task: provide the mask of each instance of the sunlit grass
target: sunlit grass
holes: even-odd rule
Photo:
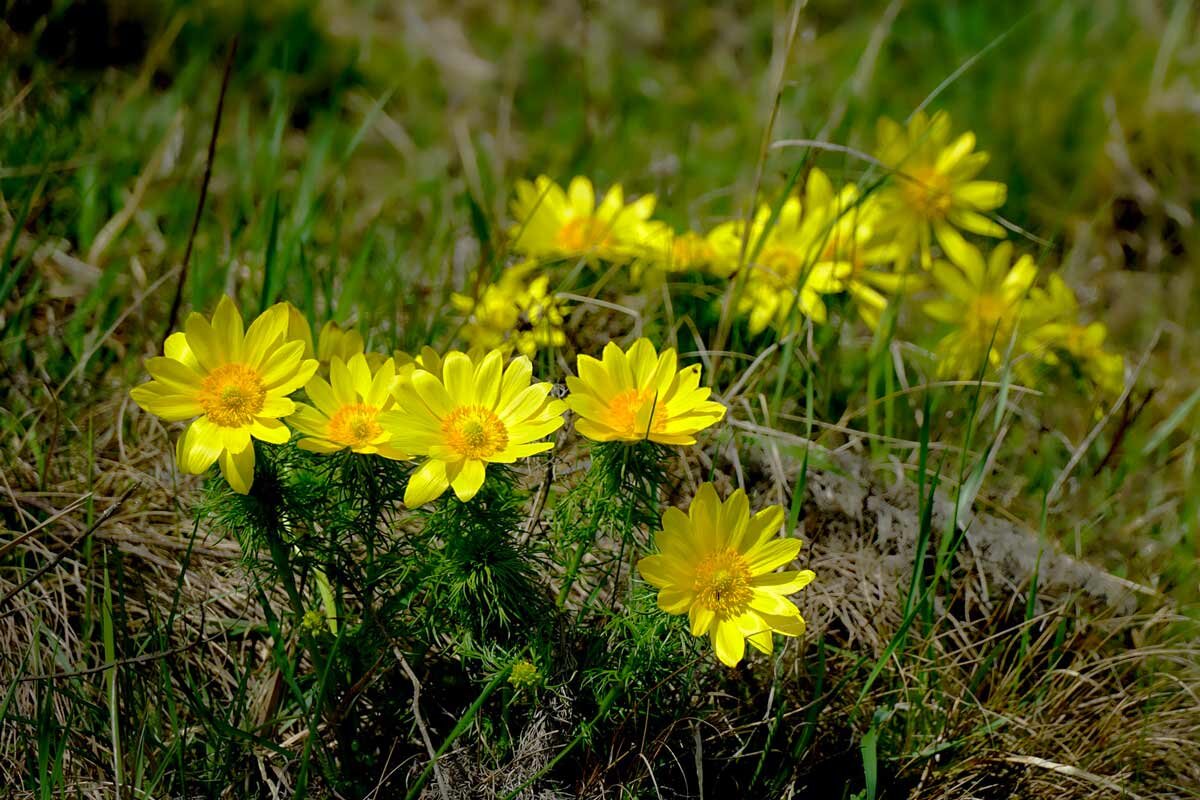
[[[469,779],[484,796],[514,796],[520,787],[649,796],[712,796],[732,785],[769,796],[961,796],[988,782],[1019,796],[1184,792],[1195,775],[1193,667],[1200,491],[1196,476],[1196,257],[1195,14],[1187,3],[946,4],[929,1],[846,10],[835,4],[671,12],[637,4],[394,9],[333,3],[291,10],[270,2],[241,18],[222,8],[165,4],[110,36],[82,36],[46,20],[0,22],[0,210],[0,526],[0,675],[0,782],[25,796],[110,796],[114,778],[125,796],[316,794],[329,787],[415,796]],[[242,499],[183,475],[173,456],[181,430],[138,411],[126,397],[164,341],[177,285],[187,311],[209,314],[229,295],[248,320],[285,299],[299,310],[314,359],[349,361],[359,348],[386,360],[473,346],[526,355],[537,378],[563,384],[583,357],[645,337],[702,370],[726,417],[681,456],[553,434],[553,451],[512,473],[494,463],[469,504],[447,495],[420,513],[403,509],[409,464],[358,453],[310,454],[284,444],[261,449],[255,490]],[[802,538],[816,581],[796,596],[810,629],[729,672],[683,620],[665,615],[635,569],[667,507],[686,508],[698,485],[747,490],[752,509],[785,508],[783,536]],[[998,296],[972,253],[933,233],[925,272],[918,238],[905,273],[891,251],[860,265],[859,254],[897,241],[875,209],[933,183],[878,166],[877,118],[904,120],[926,101],[992,156],[979,177],[1007,185],[1005,205],[981,210],[1027,260],[1020,293]],[[566,188],[576,174],[643,206],[617,237],[568,215],[538,250],[520,237],[522,181],[544,173]],[[192,234],[224,62],[239,33],[205,207]],[[1015,307],[1026,325],[1049,307],[1063,313],[1038,337],[1007,325]],[[1103,363],[1085,332],[1103,324]]]

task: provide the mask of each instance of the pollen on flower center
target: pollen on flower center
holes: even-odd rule
[[[557,243],[562,249],[571,252],[584,252],[605,245],[610,237],[609,225],[592,216],[574,218],[565,222],[558,232],[556,237]]]
[[[913,171],[908,179],[904,179],[901,183],[903,195],[912,208],[927,219],[940,219],[946,216],[952,206],[951,181],[947,176],[931,168],[921,168]]]
[[[240,363],[229,363],[216,368],[203,378],[197,397],[197,402],[211,421],[222,427],[240,427],[250,424],[263,407],[266,399],[266,389],[257,370]]]
[[[748,564],[742,554],[731,548],[709,554],[696,566],[693,588],[699,603],[723,617],[735,616],[743,611],[754,594],[750,585],[751,575]]]
[[[442,423],[442,430],[449,448],[464,458],[473,459],[481,459],[488,458],[504,450],[508,444],[508,431],[501,419],[492,410],[479,406],[460,406],[445,417]]]
[[[665,431],[668,418],[664,403],[655,403],[659,399],[653,389],[628,389],[614,396],[610,402],[611,426],[628,437],[647,435],[645,422],[639,422],[639,414],[646,413],[651,432],[660,433]]]
[[[379,409],[375,406],[360,403],[341,407],[329,420],[329,435],[330,439],[353,448],[371,444],[383,431],[377,420]]]

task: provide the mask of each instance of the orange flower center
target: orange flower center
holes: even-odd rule
[[[567,252],[587,252],[610,244],[611,240],[609,225],[593,216],[586,216],[573,218],[565,222],[557,233],[556,240],[560,248]]]
[[[219,366],[203,378],[197,400],[207,417],[216,424],[223,427],[240,427],[249,425],[264,406],[267,392],[258,371],[242,363],[230,363]]]
[[[358,448],[371,444],[383,431],[377,420],[379,409],[373,406],[359,403],[342,407],[330,418],[329,429],[329,439],[353,448]]]
[[[622,433],[626,439],[643,439],[648,433],[646,423],[638,420],[640,414],[647,411],[645,419],[649,419],[649,432],[664,433],[668,418],[664,404],[653,389],[628,389],[614,396],[609,404],[610,423],[613,428]]]
[[[911,171],[907,178],[901,178],[902,192],[908,204],[922,217],[929,220],[939,220],[945,217],[950,210],[952,205],[951,182],[950,178],[931,167],[921,167]]]
[[[507,428],[499,417],[489,409],[477,405],[458,407],[442,420],[442,430],[449,448],[465,459],[486,459],[499,453],[507,447],[509,439]]]
[[[753,595],[749,565],[741,553],[731,548],[708,554],[696,567],[693,588],[699,603],[725,618],[738,615],[743,612]]]

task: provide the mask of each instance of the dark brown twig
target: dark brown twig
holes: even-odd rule
[[[422,716],[419,703],[421,690],[420,681],[400,650],[397,646],[394,651],[400,665],[410,679],[413,689],[413,695],[411,705],[415,721],[430,757],[433,770],[443,800],[450,800],[450,791],[444,775],[438,764],[438,753],[433,744],[427,727]]]
[[[238,46],[238,37],[235,35],[230,44],[227,56],[216,110],[207,152],[206,164],[198,203],[192,223],[181,266],[178,282],[162,338],[163,344],[174,328],[178,317],[195,239],[206,202],[215,154],[215,150],[223,114],[224,104],[233,65]]]
[[[1122,418],[1108,451],[1092,473],[1093,477],[1097,476],[1107,467],[1119,450],[1127,433],[1140,416],[1157,391],[1152,386],[1145,394],[1135,409],[1131,410],[1132,404],[1128,400],[1123,408]]]
[[[51,681],[90,675],[121,667],[142,664],[184,653],[224,637],[226,633],[220,632],[173,648],[146,654],[120,659],[93,667],[73,671],[24,676],[16,679],[20,682],[28,682]]]

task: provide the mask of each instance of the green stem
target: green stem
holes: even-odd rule
[[[543,767],[503,797],[503,800],[512,800],[535,782],[548,773],[580,743],[586,738],[595,724],[605,716],[622,691],[623,681],[617,685],[612,687],[601,701],[597,714],[587,723],[581,727],[579,733],[552,759]]]
[[[454,727],[434,753],[434,757],[427,765],[405,796],[406,800],[415,800],[420,794],[423,788],[428,781],[439,759],[450,747],[457,738],[465,732],[489,697],[509,675],[511,668],[506,668],[498,673],[485,687],[481,693],[458,721]]]
[[[583,557],[594,541],[595,535],[594,527],[587,541],[579,544],[576,549],[568,566],[566,575],[556,601],[556,606],[559,610],[563,609],[570,592],[577,578]]]

